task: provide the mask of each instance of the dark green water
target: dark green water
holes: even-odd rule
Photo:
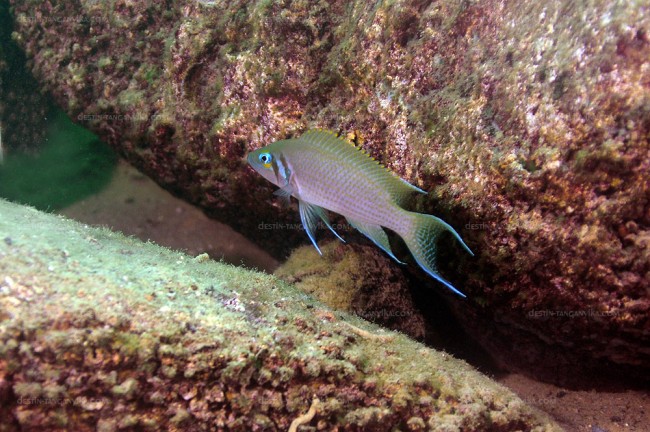
[[[98,191],[110,181],[116,162],[116,156],[108,146],[99,141],[96,135],[75,124],[61,111],[53,107],[47,95],[40,92],[40,87],[30,73],[27,59],[11,37],[13,26],[8,1],[0,0],[0,197],[17,202],[31,205],[41,210],[53,211],[63,208]]]
[[[56,111],[48,121],[45,141],[36,154],[10,153],[5,156],[4,162],[0,167],[0,197],[16,202],[31,205],[39,209],[50,211],[58,210],[99,191],[110,181],[117,161],[115,153],[91,132],[74,124],[62,111]]]

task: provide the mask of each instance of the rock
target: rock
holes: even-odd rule
[[[400,270],[391,265],[389,257],[376,247],[340,243],[336,240],[320,247],[324,255],[320,256],[312,245],[304,246],[295,250],[286,262],[275,271],[275,275],[315,297],[333,309],[347,311],[387,328],[402,332],[418,340],[431,339],[433,335],[428,335],[424,317],[409,294],[408,281]]]
[[[102,229],[93,228],[49,214],[0,200],[0,236],[13,238],[12,244],[0,243],[0,377],[13,391],[0,392],[0,422],[3,430],[64,427],[68,430],[115,430],[130,427],[146,430],[184,429],[285,430],[314,403],[315,414],[310,424],[321,429],[390,431],[424,424],[430,431],[453,427],[473,429],[556,431],[561,429],[544,416],[525,405],[521,400],[462,361],[342,312],[335,317],[327,307],[275,277],[211,261],[196,262],[192,257]],[[179,372],[172,376],[163,372],[161,367],[173,367]],[[55,389],[56,398],[49,397],[45,389]]]
[[[12,1],[16,23],[15,37],[31,58],[33,73],[70,115],[92,128],[130,161],[167,188],[204,208],[209,214],[232,225],[280,258],[305,239],[301,231],[260,229],[264,223],[297,222],[295,208],[281,208],[271,197],[271,186],[244,165],[245,152],[316,126],[339,130],[395,172],[430,193],[413,204],[415,210],[438,214],[457,228],[477,255],[474,260],[445,245],[440,267],[444,275],[469,295],[469,301],[451,303],[461,324],[507,367],[558,382],[607,376],[647,379],[650,374],[650,299],[648,139],[650,132],[650,97],[647,82],[650,18],[640,3],[599,0],[580,6],[565,0],[523,4],[516,2],[398,1],[382,3],[343,0],[327,2],[199,1],[170,5],[153,1],[105,3],[85,0],[55,4]]]
[[[39,85],[29,71],[25,63],[25,55],[12,39],[12,21],[8,10],[9,6],[7,2],[1,2],[0,7],[0,136],[0,164],[9,152],[36,153],[45,141],[47,114],[51,108],[48,99],[39,92]]]

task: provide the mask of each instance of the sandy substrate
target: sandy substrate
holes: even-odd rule
[[[124,162],[120,162],[110,184],[101,193],[79,202],[59,212],[71,218],[90,225],[105,226],[113,230],[177,250],[182,250],[193,256],[206,252],[214,259],[222,259],[229,264],[242,265],[271,273],[279,264],[275,259],[244,237],[227,226],[209,218],[196,208],[182,200],[176,198],[159,187],[151,180]]]
[[[206,217],[201,211],[163,191],[153,182],[126,164],[120,163],[111,184],[101,193],[59,212],[69,217],[93,225],[102,225],[129,235],[175,249],[183,250],[194,256],[206,252],[215,258],[234,264],[239,264],[269,272],[273,271],[280,263],[248,240],[228,227]],[[650,432],[650,396],[648,392],[636,390],[599,391],[587,389],[576,391],[538,382],[517,374],[502,374],[496,373],[495,379],[515,392],[526,402],[549,414],[568,431],[610,432],[627,431]]]
[[[544,383],[535,381],[518,374],[509,374],[495,379],[514,391],[527,403],[547,413],[562,426],[569,431],[609,432],[630,431],[646,432],[650,430],[650,395],[646,392],[635,390],[606,391],[600,390],[570,390]]]

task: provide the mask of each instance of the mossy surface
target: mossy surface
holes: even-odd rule
[[[318,299],[333,309],[349,312],[393,330],[400,331],[418,340],[432,340],[434,335],[428,334],[422,312],[418,309],[409,293],[407,280],[401,272],[390,265],[390,258],[374,246],[351,244],[342,244],[337,240],[319,246],[324,255],[320,256],[312,245],[300,247],[274,272],[275,275]]]
[[[0,200],[0,431],[45,428],[49,430],[118,430],[131,427],[143,430],[285,430],[318,399],[315,417],[304,428],[337,429],[343,431],[448,430],[471,431],[560,430],[546,418],[530,409],[512,393],[447,354],[430,350],[398,333],[391,333],[345,313],[335,313],[316,300],[274,277],[183,254]]]

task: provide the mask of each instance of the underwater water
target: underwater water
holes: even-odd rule
[[[108,184],[114,171],[117,160],[116,154],[94,134],[80,126],[74,125],[64,113],[58,111],[53,113],[47,125],[48,130],[43,142],[35,152],[31,154],[16,152],[7,154],[0,166],[0,197],[46,211],[56,211],[98,192]]]
[[[650,14],[644,1],[545,2],[301,1],[35,2],[0,0],[0,430],[433,431],[650,431],[650,153]],[[426,216],[441,218],[427,229],[411,229]]]

